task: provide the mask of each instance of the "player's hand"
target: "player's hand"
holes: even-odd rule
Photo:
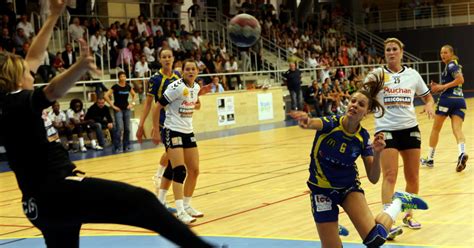
[[[56,14],[60,15],[63,11],[65,9],[66,3],[65,5],[65,0],[50,0],[50,10],[52,15]]]
[[[309,128],[310,121],[311,119],[307,113],[303,111],[291,111],[289,114],[292,118],[298,121],[299,126],[306,129]]]
[[[161,143],[160,131],[159,133],[159,131],[155,131],[153,128],[152,133],[152,140],[155,145],[157,145]]]
[[[85,40],[81,38],[77,41],[80,43],[80,56],[77,62],[81,67],[82,68],[94,74],[100,75],[101,71],[97,68],[94,58],[91,54],[89,46]]]
[[[374,151],[376,152],[380,152],[385,148],[386,144],[384,138],[384,133],[382,132],[375,134],[374,139],[372,145]]]
[[[143,141],[143,138],[147,139],[145,132],[144,127],[139,125],[136,133],[136,137],[139,144],[140,142],[140,145]]]
[[[431,81],[430,85],[431,87],[431,92],[435,93],[445,90],[446,87],[444,85],[440,84],[437,83],[432,80]]]
[[[429,103],[424,105],[423,110],[421,113],[421,114],[425,113],[427,114],[429,119],[430,119],[434,118],[435,114],[434,105]]]
[[[212,85],[210,84],[208,84],[202,87],[201,88],[198,94],[199,96],[204,95],[210,92],[212,88]]]

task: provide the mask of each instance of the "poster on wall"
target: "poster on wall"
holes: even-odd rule
[[[234,101],[234,97],[232,96],[228,96],[224,97],[218,97],[217,100],[217,104],[218,124],[219,126],[230,125],[235,124],[235,114]]]
[[[258,94],[258,116],[259,120],[269,120],[274,118],[273,111],[272,93],[267,93],[263,94]]]

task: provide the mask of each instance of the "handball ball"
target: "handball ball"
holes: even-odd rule
[[[229,23],[228,28],[228,34],[232,42],[236,45],[240,47],[249,47],[256,43],[259,38],[260,38],[261,30],[260,24],[256,18],[250,15],[246,14],[239,14],[232,18]]]

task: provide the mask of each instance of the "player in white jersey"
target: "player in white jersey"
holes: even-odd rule
[[[196,184],[199,171],[199,155],[196,142],[193,131],[192,118],[195,109],[200,109],[199,95],[200,87],[196,80],[199,71],[195,60],[185,60],[183,64],[183,74],[182,78],[170,84],[157,102],[156,107],[153,111],[153,126],[154,130],[159,130],[160,116],[160,110],[166,106],[166,119],[164,125],[164,142],[166,149],[173,171],[173,189],[178,219],[187,224],[194,222],[196,217],[202,217],[203,214],[191,207],[190,203]],[[153,132],[153,142],[158,145],[161,141],[160,132]],[[186,178],[184,190],[183,189],[183,183]]]
[[[384,89],[378,93],[378,101],[385,107],[385,116],[376,119],[376,133],[384,132],[385,136],[386,146],[381,154],[382,158],[382,170],[383,174],[382,195],[382,202],[386,208],[391,202],[395,187],[398,172],[399,158],[399,153],[403,160],[404,167],[403,167],[406,183],[405,191],[411,193],[418,194],[419,190],[419,169],[421,138],[413,102],[415,95],[420,96],[424,103],[424,110],[430,118],[434,116],[434,101],[429,89],[417,71],[411,68],[401,65],[404,44],[396,38],[388,38],[384,43],[385,57],[387,64],[382,68],[377,68],[375,73],[384,73]],[[408,212],[403,221],[406,226],[413,229],[418,229],[422,226],[413,219],[413,212]]]

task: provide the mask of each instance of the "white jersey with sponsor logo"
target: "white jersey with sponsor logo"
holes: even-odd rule
[[[187,86],[183,79],[179,79],[170,84],[167,88],[163,94],[163,96],[169,103],[166,107],[166,117],[164,125],[167,128],[171,130],[183,133],[192,133],[193,131],[192,117],[194,112],[195,105],[198,100],[198,94],[200,90],[200,87],[198,83],[194,83],[194,86],[192,87]]]
[[[430,93],[430,91],[419,73],[415,70],[409,67],[403,66],[402,70],[398,72],[392,72],[387,67],[374,69],[374,73],[378,74],[384,72],[384,88],[377,94],[377,100],[384,106],[385,110],[384,116],[380,118],[376,118],[376,132],[384,130],[389,131],[401,130],[411,128],[418,125],[415,110],[413,103],[415,96],[424,96]],[[367,81],[369,77],[365,79]]]

